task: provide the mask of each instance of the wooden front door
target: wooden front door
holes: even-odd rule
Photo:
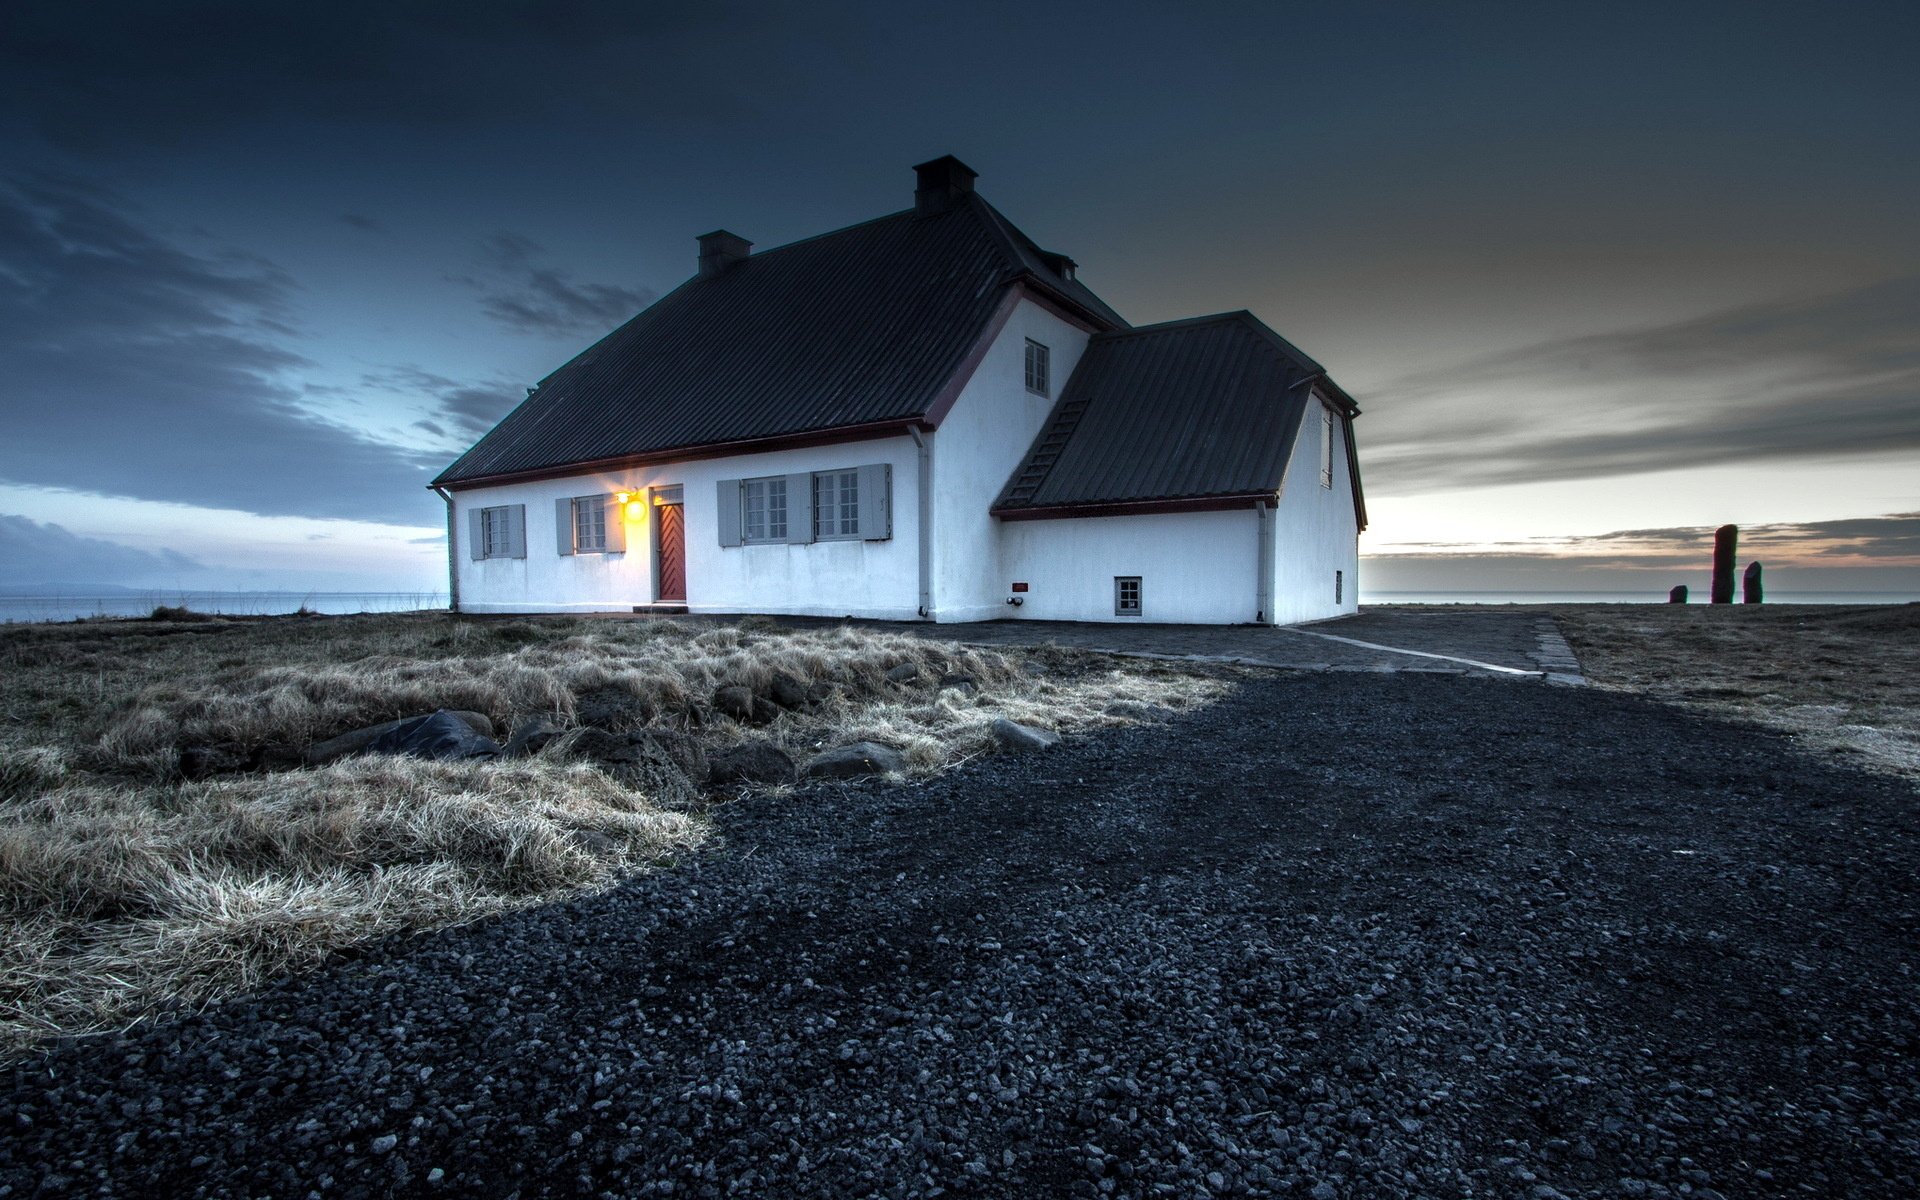
[[[683,506],[679,504],[658,505],[658,559],[657,563],[658,601],[662,603],[686,603],[686,586]]]

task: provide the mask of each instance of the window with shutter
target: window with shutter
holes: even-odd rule
[[[597,495],[574,498],[571,502],[574,553],[578,554],[591,553],[604,553],[607,549],[606,522],[606,497]]]
[[[741,481],[742,540],[747,543],[783,542],[787,541],[789,520],[786,477],[771,477]]]
[[[481,509],[481,542],[483,558],[501,558],[510,557],[512,548],[511,516],[511,506],[497,506]]]
[[[817,473],[813,477],[814,503],[814,530],[818,540],[855,539],[861,537],[859,471],[851,469]]]

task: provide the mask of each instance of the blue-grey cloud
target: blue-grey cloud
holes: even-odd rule
[[[44,137],[72,151],[101,153],[184,140],[217,129],[282,121],[441,128],[530,121],[614,109],[663,121],[708,121],[740,109],[742,91],[778,88],[776,76],[795,69],[780,48],[846,20],[811,10],[803,23],[776,7],[726,3],[670,6],[591,0],[572,3],[473,4],[460,0],[419,0],[405,4],[349,0],[306,6],[231,0],[94,0],[86,5],[36,4],[12,6],[0,48],[0,108],[29,115]],[[735,60],[716,70],[719,49],[735,50]],[[775,35],[749,51],[755,32]]]
[[[58,524],[37,522],[23,516],[0,513],[0,586],[17,587],[24,585],[65,583],[142,585],[170,583],[184,573],[204,570],[198,562],[171,549],[144,550],[97,538],[76,535]]]
[[[378,234],[384,234],[388,232],[386,226],[377,219],[360,213],[344,213],[339,216],[341,221],[349,226],[364,232]]]
[[[0,186],[0,361],[5,362],[8,416],[0,447],[0,480],[259,513],[432,524],[438,504],[423,486],[443,457],[371,441],[301,410],[291,375],[308,364],[290,345],[294,283],[270,263],[240,254],[191,251],[135,222],[112,196],[78,182],[35,179]]]
[[[1920,449],[1920,277],[1906,277],[1834,295],[1757,305],[1653,328],[1549,342],[1375,390],[1366,400],[1371,420],[1362,441],[1369,485],[1381,493],[1623,475],[1711,465],[1876,455]]]
[[[656,298],[655,291],[608,284],[577,282],[569,273],[542,262],[544,251],[537,243],[513,233],[500,233],[481,244],[482,275],[457,277],[478,292],[482,312],[514,332],[553,337],[585,336],[598,337],[632,317]]]
[[[479,438],[526,397],[526,388],[501,380],[486,382],[461,382],[410,364],[365,374],[361,382],[369,389],[422,396],[436,407],[434,415],[414,422],[414,426],[435,436],[465,443]]]

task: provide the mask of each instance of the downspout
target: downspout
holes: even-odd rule
[[[917,452],[918,570],[919,605],[918,614],[922,619],[933,620],[932,545],[934,523],[932,501],[932,445],[917,427],[909,426],[907,430],[915,443]]]
[[[1256,623],[1272,625],[1277,623],[1273,609],[1273,590],[1277,526],[1270,514],[1269,501],[1255,501],[1257,545]]]
[[[457,565],[457,523],[455,517],[455,508],[452,494],[445,488],[435,485],[431,488],[445,501],[447,512],[447,539],[449,596],[450,600],[449,611],[456,613],[460,611]]]

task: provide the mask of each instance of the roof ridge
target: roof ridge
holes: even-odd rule
[[[1148,334],[1194,327],[1207,324],[1236,322],[1248,325],[1259,335],[1270,342],[1304,371],[1317,375],[1327,375],[1325,368],[1278,333],[1248,309],[1241,308],[1211,314],[1170,320],[1147,325],[1137,325],[1124,329],[1100,333],[1094,336],[1104,340],[1114,340],[1138,334]]]

